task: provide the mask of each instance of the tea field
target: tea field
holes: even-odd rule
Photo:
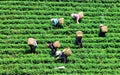
[[[0,75],[120,75],[120,16],[120,1],[118,0],[66,0],[62,0],[56,1],[58,0],[52,0],[30,1],[26,0],[22,1],[17,0],[15,1],[6,1],[2,0],[4,1],[0,1]],[[49,53],[50,49],[46,46],[47,42],[52,42],[57,40],[59,40],[61,44],[61,47],[57,50],[62,50],[67,47],[70,47],[73,53],[69,58],[68,56],[69,62],[65,64],[59,62],[55,62],[53,57],[51,57]],[[27,44],[27,40],[30,36],[36,39],[38,44],[37,49],[37,54],[33,54],[29,52],[29,47]],[[79,48],[74,44],[75,40],[75,32],[77,31],[79,30],[83,31],[84,35],[83,36],[83,48]],[[63,24],[63,28],[55,28],[50,21],[51,18],[62,18],[62,16],[65,20],[65,23]],[[80,11],[84,11],[84,18],[79,22],[81,23],[77,24],[75,22],[70,15],[73,13],[76,13]],[[98,36],[99,30],[99,26],[101,23],[106,25],[109,28],[106,37],[100,37]],[[61,70],[55,68],[61,66],[65,66],[65,69]]]

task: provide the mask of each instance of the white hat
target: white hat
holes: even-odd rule
[[[102,24],[100,24],[100,27],[104,25]]]
[[[72,18],[74,15],[75,14],[71,14]]]
[[[56,56],[61,55],[62,55],[62,51],[56,51]]]

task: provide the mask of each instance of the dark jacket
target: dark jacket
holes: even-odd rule
[[[82,47],[82,37],[80,38],[81,37],[76,37],[76,41],[75,41],[78,46],[78,47]]]
[[[106,35],[105,36],[106,32],[102,32],[101,28],[100,27],[99,37],[105,37]]]
[[[36,53],[36,48],[37,46],[30,45],[29,44],[31,53]]]
[[[51,56],[55,56],[55,54],[57,50],[58,49],[54,47],[53,44],[54,43],[49,43],[49,48],[51,49],[50,54]]]
[[[59,59],[56,60],[59,60],[63,63],[67,63],[68,62],[67,57],[62,51],[62,54],[55,57]]]

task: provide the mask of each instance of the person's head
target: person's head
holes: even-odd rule
[[[72,12],[71,16],[73,17],[74,15]]]
[[[28,45],[33,45],[34,47],[36,40],[37,39],[32,38],[28,38]]]
[[[58,19],[64,20],[64,18],[60,18]]]
[[[78,14],[82,19],[84,16],[83,12],[79,12]]]
[[[99,26],[101,27],[105,25],[101,24]]]

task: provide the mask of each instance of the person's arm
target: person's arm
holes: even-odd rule
[[[37,46],[37,42],[35,40],[34,42],[34,46]]]
[[[80,18],[78,14],[76,16],[76,20],[77,24],[79,24],[79,20]]]
[[[77,16],[76,21],[76,23],[79,24],[79,18]]]

